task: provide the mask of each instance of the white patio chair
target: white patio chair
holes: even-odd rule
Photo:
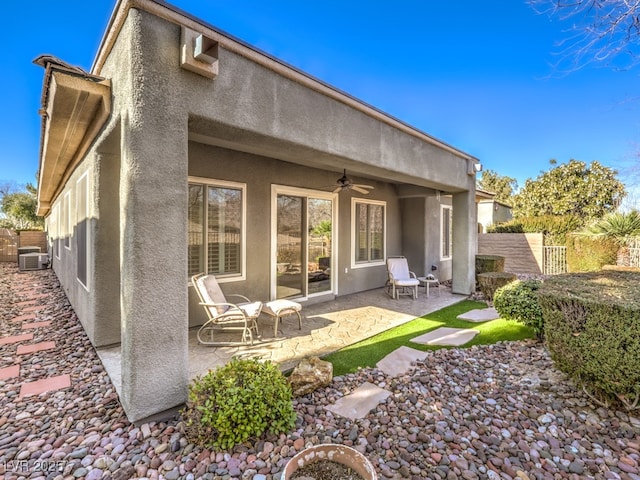
[[[259,301],[253,302],[246,297],[238,294],[228,295],[241,298],[243,302],[235,304],[227,301],[214,275],[200,273],[190,278],[208,317],[207,322],[197,331],[197,339],[201,344],[213,346],[225,346],[232,345],[253,344],[254,336],[258,337],[259,333],[257,323],[257,319],[261,312],[263,304]],[[228,330],[242,331],[242,338],[240,342],[226,341],[219,341],[215,335]]]
[[[420,282],[414,273],[409,270],[407,259],[404,257],[389,257],[387,260],[387,270],[388,274],[387,287],[387,291],[393,299],[398,299],[400,295],[411,295],[413,299],[417,299],[418,289]]]

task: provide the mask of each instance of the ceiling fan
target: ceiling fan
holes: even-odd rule
[[[347,190],[353,190],[359,193],[364,194],[370,194],[369,190],[374,188],[373,186],[353,183],[351,179],[346,176],[346,169],[344,169],[342,177],[337,180],[337,186],[333,191],[333,193],[338,193]]]

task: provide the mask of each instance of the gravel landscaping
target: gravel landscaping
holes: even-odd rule
[[[180,432],[179,418],[136,426],[128,422],[109,378],[51,270],[19,273],[13,264],[0,264],[0,338],[24,334],[21,323],[11,321],[25,312],[19,304],[26,293],[17,291],[16,284],[31,284],[34,293],[48,294],[37,301],[44,306],[34,321],[52,321],[48,327],[33,329],[34,338],[27,343],[55,342],[55,348],[18,356],[15,344],[0,344],[0,369],[20,364],[20,376],[0,380],[0,478],[97,479],[161,478],[170,479],[278,479],[287,461],[305,446],[333,442],[352,446],[365,454],[377,469],[379,478],[442,479],[640,479],[640,420],[622,412],[599,408],[555,370],[543,346],[534,342],[515,342],[463,349],[444,349],[432,352],[409,373],[392,378],[373,368],[336,378],[328,387],[293,401],[298,417],[295,429],[288,435],[266,437],[228,451],[203,450],[187,442]],[[362,420],[353,421],[334,415],[323,408],[367,381],[387,389],[393,394]],[[20,388],[23,383],[60,375],[70,375],[72,387],[20,399]]]

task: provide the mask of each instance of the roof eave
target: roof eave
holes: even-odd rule
[[[50,65],[47,68],[43,90],[41,146],[38,181],[38,201],[37,214],[44,216],[49,213],[51,205],[76,167],[82,159],[111,114],[111,84],[109,80],[89,75],[83,75]]]

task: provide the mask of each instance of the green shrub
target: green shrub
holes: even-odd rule
[[[571,215],[541,215],[543,216],[525,217],[521,217],[497,225],[491,226],[486,230],[490,233],[544,233],[544,245],[565,245],[565,239],[566,235],[579,229],[582,225],[582,220],[578,217]]]
[[[603,404],[618,401],[630,411],[640,406],[640,300],[637,293],[640,282],[640,272],[602,271],[598,272],[559,275],[547,279],[539,290],[539,302],[544,316],[546,341],[557,368],[565,372],[579,385]]]
[[[505,257],[501,256],[493,255],[476,255],[475,259],[476,279],[478,274],[489,272],[503,272],[504,270]]]
[[[544,335],[544,323],[541,309],[538,300],[538,290],[542,284],[541,280],[517,280],[497,289],[493,297],[494,307],[503,319],[514,320],[532,328],[539,339],[542,339]]]
[[[605,265],[612,264],[616,264],[618,250],[619,246],[615,240],[602,237],[595,237],[580,235],[567,235],[567,265],[569,272],[588,272],[599,271]]]
[[[184,432],[189,441],[202,447],[214,447],[228,449],[253,437],[258,437],[267,432],[275,434],[287,432],[295,425],[295,413],[292,406],[290,385],[276,365],[268,361],[263,363],[256,360],[234,358],[226,365],[195,379],[189,386],[189,397],[185,408],[182,412],[184,423]]]
[[[478,279],[479,287],[484,296],[485,300],[489,301],[493,301],[495,291],[499,288],[504,286],[516,280],[516,274],[505,272],[487,272],[478,275]]]

